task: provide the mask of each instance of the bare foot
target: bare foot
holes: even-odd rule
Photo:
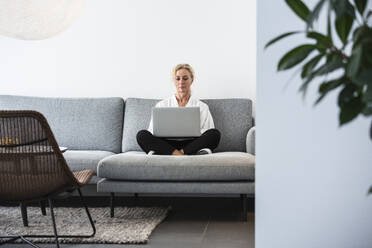
[[[185,154],[181,151],[177,149],[175,149],[172,154],[173,155],[183,155]]]

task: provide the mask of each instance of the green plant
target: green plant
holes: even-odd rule
[[[278,71],[287,70],[296,67],[301,67],[301,77],[303,81],[300,90],[305,95],[309,84],[317,78],[321,78],[322,82],[319,87],[319,96],[315,103],[318,104],[330,91],[341,88],[341,90],[338,96],[338,105],[340,109],[339,118],[340,125],[350,122],[360,114],[365,116],[372,117],[372,28],[368,23],[368,19],[372,17],[372,10],[366,10],[367,0],[353,0],[353,2],[346,0],[319,0],[312,11],[300,0],[285,0],[286,4],[291,8],[296,15],[306,23],[306,29],[303,31],[296,31],[283,34],[273,39],[266,44],[265,48],[282,39],[295,34],[305,34],[312,42],[300,45],[287,52],[280,60],[277,67]],[[326,9],[327,19],[326,26],[324,27],[325,33],[322,33],[314,28],[314,23],[318,18],[323,9]],[[372,140],[372,121],[369,133]]]

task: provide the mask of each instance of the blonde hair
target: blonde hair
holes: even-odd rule
[[[176,65],[173,69],[172,74],[173,81],[174,80],[176,75],[177,71],[181,69],[185,69],[188,70],[191,76],[192,80],[194,80],[194,71],[192,67],[188,64],[180,64]]]

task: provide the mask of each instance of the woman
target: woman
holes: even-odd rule
[[[169,155],[181,155],[204,154],[212,153],[212,150],[218,146],[220,139],[220,132],[214,128],[214,123],[208,106],[204,103],[192,96],[190,88],[194,80],[194,72],[191,66],[187,64],[178,64],[173,70],[172,76],[176,89],[176,93],[169,98],[158,102],[155,107],[200,107],[200,118],[201,136],[193,139],[177,140],[173,140],[156,137],[152,134],[153,130],[152,119],[151,119],[148,130],[142,130],[137,133],[137,141],[140,147],[148,154]]]

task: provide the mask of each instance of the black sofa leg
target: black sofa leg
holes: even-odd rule
[[[114,198],[115,196],[113,192],[111,192],[110,195],[110,217],[113,218],[114,216]]]
[[[240,194],[241,201],[242,207],[242,220],[243,222],[247,222],[247,194]]]
[[[26,228],[28,225],[28,220],[27,211],[27,207],[25,203],[21,203],[20,205],[22,218],[23,222],[23,224]]]
[[[46,216],[46,208],[45,201],[40,201],[40,205],[41,211],[43,216]]]

